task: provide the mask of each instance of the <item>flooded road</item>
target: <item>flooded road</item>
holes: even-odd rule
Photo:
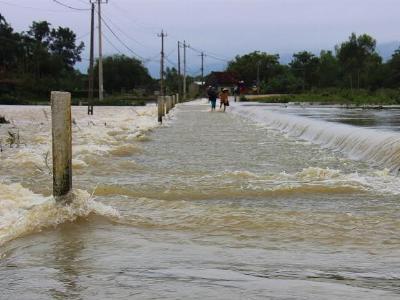
[[[0,285],[4,299],[263,299],[397,299],[400,295],[400,180],[389,171],[396,172],[400,159],[396,156],[400,135],[387,129],[354,127],[296,113],[288,113],[284,108],[266,109],[253,106],[233,105],[228,113],[210,113],[206,102],[197,101],[177,106],[167,123],[158,128],[155,107],[137,108],[97,108],[93,120],[85,115],[85,108],[74,108],[74,188],[77,192],[77,201],[74,207],[58,207],[51,199],[51,177],[47,169],[46,154],[50,147],[48,108],[0,106],[0,113],[13,120],[14,124],[0,126],[0,137],[6,136],[8,131],[19,129],[22,146],[10,149],[3,144],[4,151],[0,155]]]

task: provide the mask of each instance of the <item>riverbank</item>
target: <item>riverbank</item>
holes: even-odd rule
[[[367,105],[371,106],[392,105],[400,104],[400,91],[389,89],[381,89],[373,92],[365,90],[345,90],[334,89],[330,90],[319,90],[296,94],[278,94],[256,95],[245,96],[241,98],[241,102],[247,100],[268,103],[288,103],[292,102],[303,103],[313,103],[321,105],[343,105],[351,107],[354,106],[363,106]]]
[[[114,96],[107,96],[100,102],[97,97],[94,100],[93,105],[98,106],[143,106],[149,103],[156,103],[156,97],[152,96],[141,96],[141,97],[129,95],[116,95]],[[50,95],[48,98],[44,97],[19,97],[21,98],[14,97],[0,96],[0,105],[48,105],[50,102]],[[72,105],[87,105],[88,101],[88,97],[76,96],[72,93]]]

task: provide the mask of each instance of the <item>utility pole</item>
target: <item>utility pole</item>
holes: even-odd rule
[[[164,30],[162,30],[158,37],[161,37],[161,51],[160,70],[160,94],[161,96],[165,96],[165,92],[164,75],[164,38],[168,36],[162,31]]]
[[[99,64],[98,62],[99,70],[99,101],[102,101],[104,96],[103,95],[103,73],[102,54],[102,33],[101,26],[102,22],[101,13],[101,4],[104,3],[108,3],[108,0],[104,0],[106,1],[104,2],[101,0],[97,0],[98,6],[98,25],[99,45]]]
[[[178,43],[178,92],[179,94],[182,90],[182,86],[181,69],[180,52],[181,45],[180,47],[180,41],[176,42]]]
[[[95,3],[91,1],[91,26],[90,47],[90,55],[89,76],[89,91],[88,115],[93,115],[93,86],[94,76],[93,72],[94,56],[94,19]]]
[[[186,44],[186,41],[184,41],[183,46],[184,54],[184,58],[183,65],[184,63],[183,78],[183,101],[187,100],[186,99],[186,90],[187,92],[186,83],[186,48],[190,46]]]
[[[204,52],[201,52],[201,79],[201,91],[203,94],[204,86],[204,59],[205,55]]]
[[[201,72],[202,84],[203,86],[204,80],[204,57],[207,56],[203,53],[205,52],[201,52]]]
[[[261,61],[258,61],[257,64],[257,94],[260,94],[260,69]]]

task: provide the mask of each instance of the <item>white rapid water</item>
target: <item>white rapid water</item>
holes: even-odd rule
[[[353,159],[367,162],[372,165],[388,168],[392,173],[397,174],[400,168],[400,133],[360,127],[313,119],[306,117],[285,114],[284,112],[270,111],[266,107],[254,106],[249,106],[238,104],[233,106],[233,111],[241,115],[266,125],[266,126],[280,131],[292,137],[308,141],[317,144],[335,151],[340,151],[350,158]]]
[[[62,223],[93,214],[109,217],[117,217],[118,213],[113,207],[97,202],[89,195],[93,191],[74,190],[74,201],[69,206],[58,205],[50,195],[52,182],[51,173],[52,166],[51,147],[51,133],[50,106],[0,106],[0,114],[12,122],[0,125],[0,140],[2,147],[0,154],[0,246],[6,242],[20,236],[50,227],[54,227]],[[86,107],[73,107],[72,111],[73,123],[73,159],[74,179],[86,168],[103,162],[109,166],[108,171],[112,169],[111,164],[102,158],[106,156],[127,157],[141,150],[135,143],[146,139],[146,133],[157,126],[155,105],[144,107],[96,107],[94,116],[87,116]],[[20,145],[7,145],[8,132],[18,132],[20,136]],[[133,161],[123,161],[124,165],[129,166],[133,165]]]

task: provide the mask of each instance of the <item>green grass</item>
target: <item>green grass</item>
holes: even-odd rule
[[[147,96],[141,97],[129,95],[114,95],[105,97],[103,101],[100,102],[97,97],[94,100],[93,105],[98,106],[144,106],[148,102],[157,100],[151,96]],[[0,95],[0,105],[48,105],[50,102],[50,95],[46,100],[46,97],[30,96],[17,97],[3,94],[4,95]],[[76,105],[83,104],[87,105],[89,99],[85,98],[72,97],[72,105]]]
[[[389,105],[400,104],[400,91],[392,89],[381,89],[373,92],[365,90],[353,90],[328,89],[324,90],[319,90],[298,94],[279,95],[262,98],[255,100],[256,101],[266,103],[277,103],[300,102],[307,102],[330,105],[328,104],[359,105]]]

